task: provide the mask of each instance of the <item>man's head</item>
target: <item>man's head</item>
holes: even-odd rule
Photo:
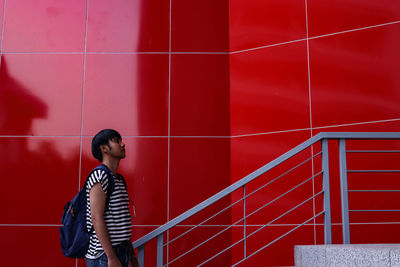
[[[92,155],[101,162],[103,161],[103,154],[105,153],[114,152],[112,153],[113,155],[115,151],[119,157],[123,158],[125,157],[125,153],[124,144],[120,141],[122,140],[121,136],[117,131],[110,129],[104,129],[94,136],[92,140]],[[119,144],[123,144],[119,146],[121,147],[121,151],[116,151],[114,150],[118,150],[118,145],[114,145],[115,143]]]

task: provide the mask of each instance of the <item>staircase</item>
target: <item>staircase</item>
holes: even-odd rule
[[[141,266],[251,266],[251,260],[258,256],[268,249],[279,247],[279,242],[292,236],[305,227],[314,227],[314,237],[318,227],[323,227],[323,238],[319,240],[295,240],[293,245],[308,244],[313,246],[296,246],[296,266],[369,266],[367,265],[333,265],[341,260],[347,259],[352,263],[373,262],[377,264],[383,262],[396,263],[396,245],[350,245],[350,213],[356,222],[360,222],[365,214],[379,214],[383,218],[393,218],[392,214],[400,214],[395,203],[388,209],[376,206],[374,201],[372,207],[353,207],[348,199],[354,199],[353,195],[359,195],[369,203],[374,194],[390,194],[400,192],[400,179],[389,179],[388,187],[370,188],[366,183],[366,178],[348,188],[348,176],[377,175],[380,179],[400,172],[399,168],[374,168],[376,162],[394,162],[386,159],[388,155],[400,155],[400,133],[344,132],[329,132],[316,135],[206,200],[134,242],[133,246],[138,249],[138,256]],[[331,199],[340,200],[342,241],[345,246],[332,245]],[[354,168],[347,169],[349,155],[366,157],[367,167],[354,164]],[[340,179],[340,196],[332,198],[330,186]],[[283,225],[287,221],[295,221],[278,235],[274,231],[268,232],[278,225]],[[382,256],[365,256],[355,259],[350,255],[365,255],[369,253]],[[214,220],[229,222],[212,228]],[[338,166],[331,174],[330,168],[338,157]],[[381,158],[377,161],[368,160],[375,157]],[[330,162],[331,154],[336,154]],[[345,147],[350,144],[350,149]],[[335,177],[335,171],[339,177]],[[215,229],[209,231],[203,229]]]

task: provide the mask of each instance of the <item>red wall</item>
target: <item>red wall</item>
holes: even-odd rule
[[[64,258],[59,245],[58,229],[64,204],[75,195],[89,172],[97,163],[90,154],[91,137],[103,128],[115,128],[122,134],[127,148],[127,156],[120,166],[120,172],[126,177],[129,191],[136,204],[137,218],[133,219],[134,240],[168,221],[230,184],[229,92],[229,78],[228,1],[202,1],[196,4],[179,0],[107,1],[99,0],[45,1],[17,0],[0,0],[1,42],[0,101],[0,136],[2,185],[0,191],[0,232],[1,238],[0,253],[3,266],[75,266],[75,260]],[[83,261],[79,261],[78,266],[86,265]],[[175,253],[172,247],[168,253]]]
[[[236,181],[310,137],[322,131],[400,131],[400,77],[398,73],[400,66],[400,1],[331,0],[281,1],[236,0],[230,2],[230,52],[231,168],[232,182]],[[273,265],[293,265],[293,245],[298,244],[311,244],[323,242],[323,232],[317,221],[300,228],[263,252],[249,260],[245,266]],[[391,221],[388,225],[361,224],[352,226],[352,241],[356,243],[369,242],[400,242],[399,238],[392,234],[400,218],[394,214],[380,220],[377,214],[369,215],[362,219],[356,218],[352,222],[364,222],[372,219],[376,222]],[[337,142],[330,144],[331,151],[333,218],[334,243],[341,242],[340,194],[337,173]],[[265,235],[254,236],[248,254],[278,235],[299,225],[301,218],[308,213],[304,210],[287,219],[276,222]],[[305,193],[295,193],[286,197],[279,206],[262,212],[262,216],[249,220],[247,227],[249,232],[259,224],[268,222],[278,209],[285,210],[304,199]],[[288,187],[297,177],[292,177],[271,190],[259,194],[258,198],[248,200],[247,213],[255,210],[263,199],[268,199],[276,190]],[[306,166],[301,175],[307,178],[318,171],[320,162],[316,160],[313,166]],[[358,177],[358,186],[381,186],[381,181],[365,177],[363,184]],[[352,196],[349,204],[360,207],[368,202],[364,197]],[[374,163],[386,161],[396,169],[398,158],[384,159],[377,157]],[[348,167],[360,166],[364,158],[350,158]],[[397,196],[392,196],[386,201],[399,208]],[[243,255],[243,246],[234,253],[239,260]],[[312,192],[313,184],[305,184],[305,192]],[[243,232],[233,233],[233,240],[239,239]],[[305,158],[315,152],[308,150],[300,157]],[[400,186],[393,178],[393,183],[385,186]],[[317,212],[311,207],[310,218]]]
[[[64,204],[75,195],[90,170],[97,164],[90,154],[90,138],[102,128],[115,128],[122,134],[127,147],[127,157],[121,164],[120,172],[127,178],[129,192],[136,204],[137,218],[133,219],[134,239],[142,236],[320,131],[400,131],[399,85],[400,5],[396,0],[376,1],[333,1],[317,0],[295,1],[222,0],[218,1],[151,0],[129,1],[82,0],[60,1],[0,0],[1,39],[0,44],[0,136],[2,185],[0,191],[0,234],[2,238],[0,253],[4,266],[77,266],[75,261],[62,256],[59,245],[58,229]],[[247,266],[293,264],[293,244],[321,242],[321,229],[311,223],[260,256],[255,256]],[[237,216],[234,212],[223,216],[198,229],[189,239],[168,247],[167,255],[171,259],[183,248],[219,230]],[[298,223],[314,207],[309,207],[297,215],[275,225],[269,235],[273,236]],[[240,227],[234,229],[204,249],[218,249],[241,235]],[[210,264],[220,267],[239,257],[241,248],[236,248]],[[200,252],[182,260],[176,264],[185,267],[201,261]],[[189,221],[170,232],[166,239],[171,239],[193,222]],[[249,232],[263,221],[263,215],[249,221]],[[256,207],[258,198],[249,201],[249,209]],[[248,242],[253,250],[260,239]],[[307,165],[304,174],[316,171]],[[340,216],[335,215],[334,221],[339,228]],[[297,193],[291,199],[297,200],[303,194]],[[149,252],[145,260],[155,255]],[[78,261],[78,266],[84,266],[84,261]]]

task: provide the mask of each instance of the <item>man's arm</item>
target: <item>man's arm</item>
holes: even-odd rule
[[[115,253],[114,249],[113,249],[111,244],[107,227],[105,223],[104,217],[104,213],[106,198],[105,194],[101,185],[101,183],[97,183],[93,185],[90,191],[90,205],[92,222],[98,238],[107,256],[108,260],[108,265],[109,267],[113,266],[117,267],[121,266],[121,264]]]

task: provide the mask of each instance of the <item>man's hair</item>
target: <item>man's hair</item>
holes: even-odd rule
[[[92,149],[92,155],[101,162],[102,162],[102,154],[100,148],[101,145],[109,145],[109,141],[115,138],[120,139],[122,139],[120,134],[116,131],[112,129],[103,129],[93,137],[91,149]]]

